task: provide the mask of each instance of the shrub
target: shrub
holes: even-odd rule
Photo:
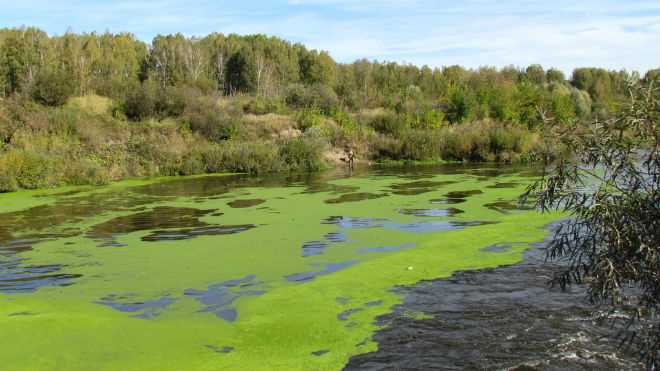
[[[179,173],[181,175],[192,175],[201,174],[206,172],[206,167],[203,156],[202,152],[197,150],[193,150],[184,157]]]
[[[305,86],[298,84],[293,84],[288,87],[285,97],[285,101],[288,106],[298,109],[307,108],[318,108],[323,114],[330,115],[334,110],[338,108],[339,100],[336,93],[331,87],[321,84],[317,84],[310,86]]]
[[[259,141],[243,142],[228,141],[219,145],[215,145],[202,153],[202,158],[207,172],[216,173],[225,171],[255,174],[279,171],[284,168],[283,164],[279,156],[278,147],[273,145],[272,143]]]
[[[380,160],[398,160],[402,159],[402,145],[401,141],[395,138],[390,137],[382,135],[377,135],[372,139],[371,144],[371,151],[374,158]]]
[[[157,87],[153,82],[146,81],[142,83],[135,83],[129,86],[123,98],[121,109],[128,119],[136,121],[143,120],[153,116],[156,113]]]
[[[0,143],[5,144],[10,143],[12,137],[17,128],[18,124],[17,120],[11,119],[8,110],[2,109],[5,107],[0,106]]]
[[[75,88],[73,81],[70,76],[61,70],[52,68],[43,68],[37,75],[31,90],[31,95],[34,100],[45,105],[52,106],[60,106],[66,103],[69,98],[74,94]]]
[[[0,193],[11,192],[17,191],[18,189],[18,184],[14,176],[10,174],[3,174],[5,175],[0,175]]]
[[[279,113],[284,110],[284,106],[281,100],[278,98],[257,97],[250,100],[243,105],[243,110],[245,113],[259,115],[264,115],[272,113]]]
[[[280,150],[280,154],[287,167],[291,170],[313,171],[317,171],[321,169],[325,166],[322,156],[324,146],[321,144],[319,139],[305,138],[296,138],[285,143]]]
[[[162,117],[177,117],[182,115],[188,103],[201,96],[201,92],[198,88],[185,86],[181,87],[175,87],[169,86],[164,89],[159,89],[155,97],[154,108],[155,113]]]
[[[97,115],[101,115],[109,113],[114,104],[110,98],[100,96],[93,94],[83,96],[79,97],[76,97],[69,99],[66,105],[68,107],[73,108]]]
[[[315,84],[310,88],[308,93],[310,97],[311,102],[311,106],[317,107],[321,110],[323,114],[329,115],[337,108],[339,104],[339,100],[334,90],[330,87],[326,85],[320,84]]]
[[[300,111],[296,116],[296,120],[298,128],[299,129],[304,132],[305,131],[312,127],[319,125],[323,122],[323,117],[318,109],[311,108],[307,108]]]
[[[90,159],[82,159],[77,161],[73,161],[67,166],[66,173],[66,183],[74,185],[104,185],[110,183],[110,178],[106,169],[100,164]]]
[[[189,102],[184,111],[183,117],[193,131],[199,133],[205,137],[213,141],[227,140],[238,134],[240,126],[240,113],[237,113],[222,109],[218,104],[217,99],[213,97],[205,96]]]
[[[439,134],[436,130],[410,130],[405,132],[402,138],[402,142],[401,155],[402,159],[419,161],[430,160],[439,160],[441,146]]]
[[[52,172],[56,168],[49,158],[40,154],[30,151],[13,149],[4,153],[0,158],[0,173],[5,177],[13,178],[19,187],[27,189],[46,188],[59,184],[57,177]],[[5,180],[6,184],[13,185],[11,179]]]
[[[302,108],[307,106],[309,102],[308,102],[306,94],[306,89],[303,85],[299,84],[293,84],[288,86],[286,91],[285,98],[285,103],[289,106],[295,108]]]
[[[390,135],[396,137],[400,137],[403,133],[408,127],[406,122],[402,117],[391,111],[383,111],[374,115],[367,123],[370,126],[378,133]]]

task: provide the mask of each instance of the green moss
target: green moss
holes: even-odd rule
[[[488,203],[515,199],[530,179],[514,175],[487,180],[481,175],[434,175],[428,192],[415,195],[397,195],[346,203],[326,203],[343,191],[379,194],[390,191],[392,185],[411,181],[397,176],[371,176],[332,180],[319,190],[298,182],[289,187],[275,186],[233,187],[229,177],[201,177],[170,183],[157,183],[145,188],[142,181],[132,181],[101,188],[89,188],[76,195],[57,196],[52,193],[22,192],[0,196],[0,212],[26,210],[16,205],[56,205],[64,199],[79,198],[82,206],[89,195],[107,193],[107,210],[120,200],[146,193],[154,199],[141,207],[162,207],[213,210],[198,220],[209,225],[256,225],[245,232],[175,241],[143,241],[154,231],[144,230],[113,237],[120,247],[97,247],[102,242],[85,235],[95,225],[138,212],[130,209],[101,213],[51,229],[76,228],[80,234],[43,242],[20,255],[30,266],[64,264],[60,273],[80,275],[70,286],[44,287],[30,294],[0,294],[0,358],[8,370],[246,370],[340,370],[352,355],[376,350],[377,345],[369,339],[378,328],[374,320],[403,299],[390,290],[395,286],[449,276],[455,271],[515,263],[521,259],[524,244],[542,240],[546,232],[542,227],[559,217],[527,211],[502,213],[483,206]],[[470,196],[455,206],[465,212],[455,216],[422,219],[435,223],[481,221],[498,222],[462,229],[417,233],[402,227],[421,220],[417,217],[400,213],[400,209],[442,208],[429,202],[448,193],[481,188],[485,193]],[[198,292],[254,274],[251,286],[226,289],[232,292],[247,290],[254,294],[241,296],[226,305],[237,313],[236,322],[229,322],[216,316],[191,293]],[[134,318],[139,312],[124,312],[96,303],[112,295],[123,296],[130,302],[146,302],[168,297],[174,301],[150,319]],[[304,257],[301,248],[306,242],[321,241],[330,232],[344,232],[346,239],[328,244],[323,254]],[[342,228],[330,222],[337,216],[360,218],[384,218],[389,221],[372,221],[381,228]],[[265,203],[249,208],[232,208],[227,204],[236,199],[266,199]],[[297,273],[325,271],[309,282],[292,282],[286,278]],[[483,252],[486,246],[515,242],[517,248],[501,253]],[[486,188],[498,182],[518,184],[512,188]],[[342,269],[331,272],[326,267],[351,262]],[[18,236],[34,231],[10,231]],[[227,347],[234,349],[230,353],[217,352]],[[311,354],[323,350],[330,351],[320,356]],[[35,199],[40,193],[48,197]]]

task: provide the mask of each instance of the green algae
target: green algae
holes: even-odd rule
[[[62,198],[84,205],[95,200],[90,194],[105,193],[103,209],[77,219],[64,218],[44,231],[72,229],[69,235],[35,242],[29,250],[14,254],[29,266],[61,265],[60,273],[78,276],[65,286],[53,285],[20,294],[0,293],[0,356],[7,370],[340,370],[352,355],[377,350],[370,337],[379,328],[374,318],[387,313],[403,299],[391,289],[425,280],[450,276],[453,272],[519,262],[526,244],[541,241],[547,232],[542,228],[559,216],[515,209],[505,214],[487,206],[495,202],[513,202],[531,180],[514,172],[484,181],[482,172],[467,174],[459,171],[452,174],[419,173],[430,181],[416,184],[430,192],[394,194],[342,203],[327,202],[345,193],[384,194],[407,181],[398,175],[368,173],[349,178],[274,181],[211,177],[163,183],[120,184],[47,200],[48,205],[58,205]],[[192,236],[182,240],[148,239],[156,230],[179,231],[185,227],[251,225],[255,227],[230,234]],[[0,195],[0,213],[25,211],[7,228],[14,239],[31,233],[29,207],[17,208],[21,198],[34,208],[34,194],[23,193],[5,209],[5,195]],[[473,189],[460,205],[461,213],[424,217],[398,211],[442,208],[430,201]],[[308,256],[303,255],[303,246],[313,240],[325,244],[321,254]],[[258,207],[232,208],[228,203],[248,199],[264,200]],[[93,230],[107,231],[115,244],[104,246]],[[512,248],[494,254],[483,249],[494,244],[512,244]],[[133,208],[116,206],[131,197],[145,201]],[[187,210],[180,226],[171,210]],[[134,228],[147,215],[152,228]],[[150,303],[167,303],[163,308],[139,310]],[[113,220],[120,230],[112,232]],[[509,187],[491,187],[505,182]]]

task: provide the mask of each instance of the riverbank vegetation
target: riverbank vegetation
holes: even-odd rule
[[[342,158],[345,147],[353,148],[361,161],[476,161],[529,162],[553,156],[560,147],[543,134],[543,122],[550,119],[566,124],[607,118],[621,110],[628,81],[644,79],[635,73],[589,68],[576,69],[570,78],[556,69],[544,70],[541,66],[467,69],[457,66],[432,68],[362,60],[349,64],[336,63],[329,55],[272,37],[212,34],[202,38],[187,38],[179,34],[157,37],[149,45],[128,34],[66,34],[54,37],[34,28],[0,29],[0,191],[57,186],[63,184],[101,184],[124,177],[191,174],[225,171],[257,173],[294,170],[316,170]]]
[[[629,101],[620,112],[609,119],[596,121],[578,137],[558,123],[552,123],[558,128],[559,139],[569,151],[555,162],[549,174],[528,191],[537,198],[538,206],[546,210],[559,209],[572,217],[557,230],[548,250],[548,258],[567,262],[566,269],[556,276],[554,281],[563,287],[576,283],[586,283],[589,289],[589,299],[609,310],[603,317],[619,329],[622,343],[635,349],[646,364],[648,370],[656,370],[660,361],[660,229],[660,80],[657,75],[655,79],[631,87]]]

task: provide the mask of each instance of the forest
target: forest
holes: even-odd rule
[[[644,75],[629,71],[610,71],[599,68],[577,68],[570,77],[555,68],[546,70],[541,66],[467,69],[459,66],[436,68],[363,60],[347,64],[336,62],[327,52],[312,50],[276,37],[211,34],[202,38],[186,37],[181,34],[158,36],[148,44],[127,33],[68,33],[53,37],[36,28],[0,29],[0,192],[65,185],[101,184],[127,177],[186,175],[221,172],[261,173],[279,171],[314,171],[341,161],[346,148],[354,149],[360,162],[532,162],[553,157],[562,147],[545,132],[546,121],[584,124],[616,114],[626,101],[629,83],[653,79],[660,70],[649,71]]]

